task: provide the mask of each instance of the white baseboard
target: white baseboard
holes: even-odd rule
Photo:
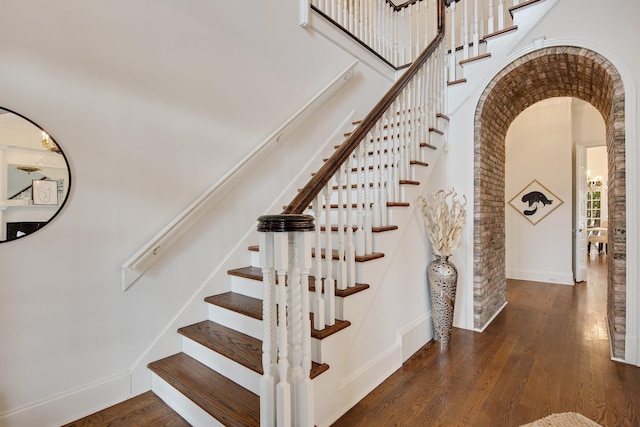
[[[507,278],[511,279],[532,281],[546,283],[552,283],[568,285],[574,285],[573,274],[571,273],[567,273],[548,271],[531,270],[521,269],[507,269],[506,274]]]
[[[76,420],[132,397],[130,391],[130,373],[125,373],[45,400],[28,405],[0,414],[0,427],[56,427]]]

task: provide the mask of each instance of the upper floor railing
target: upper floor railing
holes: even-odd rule
[[[437,13],[439,0],[411,0],[398,5],[388,0],[311,0],[311,8],[344,31],[389,65],[396,69],[408,67],[413,61],[426,47],[429,42],[434,39],[438,30]]]

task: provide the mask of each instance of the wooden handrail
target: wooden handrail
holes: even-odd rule
[[[435,37],[402,76],[396,82],[367,115],[356,129],[334,153],[284,210],[282,214],[301,214],[306,211],[314,199],[358,146],[379,120],[434,52],[444,38],[445,26],[444,14],[445,0],[441,0],[438,6],[438,31]]]

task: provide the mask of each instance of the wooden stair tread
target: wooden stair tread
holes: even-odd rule
[[[430,165],[427,163],[422,161],[414,160],[410,160],[410,165],[414,165],[427,167]]]
[[[544,0],[527,0],[529,1],[524,1],[524,2],[514,6],[510,7],[509,10],[511,16],[513,19],[513,14],[515,11],[522,10],[532,5],[540,2]]]
[[[491,57],[491,53],[484,53],[476,56],[475,56],[462,60],[459,61],[459,65],[463,66],[463,65]]]
[[[184,336],[222,355],[259,374],[263,375],[262,363],[261,359],[262,353],[262,342],[255,338],[242,333],[209,320],[207,320],[188,326],[180,328],[177,331]]]
[[[186,327],[180,328],[178,332],[188,338],[193,340],[210,349],[242,365],[261,375],[263,374],[262,361],[262,341],[239,332],[209,320],[207,320]],[[313,361],[310,373],[310,378],[314,378],[329,368],[327,364],[319,364]],[[328,336],[350,325],[350,321],[348,324],[332,331],[316,331],[316,334],[323,337]],[[314,336],[313,327],[312,329],[312,337]]]
[[[496,31],[490,34],[485,35],[484,40],[495,37],[512,32],[517,30],[517,25],[512,25],[512,26],[504,28],[504,29]]]
[[[258,299],[234,292],[227,292],[218,295],[206,297],[205,302],[228,309],[255,319],[262,320],[262,300]],[[259,280],[262,280],[261,269],[257,269]]]
[[[373,260],[384,257],[384,253],[373,253],[366,255],[361,256],[355,255],[355,262],[365,262]],[[336,249],[332,249],[332,259],[339,260],[339,251]],[[326,256],[326,252],[324,248],[321,251],[321,255],[324,259]],[[316,249],[312,247],[312,257],[316,257]]]
[[[372,227],[372,232],[377,233],[390,231],[397,230],[399,226],[393,225],[389,226],[379,227]],[[337,232],[338,230],[338,226],[336,225],[331,225],[331,228],[330,226],[332,232]],[[357,225],[353,225],[352,227],[352,231],[357,231],[359,227]],[[321,231],[326,231],[326,226],[321,226]],[[345,229],[347,228],[345,224]]]
[[[370,254],[361,256],[356,255],[356,262],[364,262],[384,257],[384,253],[374,253]],[[333,259],[338,261],[339,257],[338,250],[334,248],[333,253]],[[253,245],[248,248],[251,251],[259,251],[259,245]],[[325,251],[323,248],[320,256],[325,257]],[[315,249],[312,249],[312,256],[315,256]]]
[[[437,150],[437,147],[434,145],[428,143],[424,143],[424,142],[419,145],[423,148],[427,148],[433,150]]]
[[[180,427],[190,427],[190,425],[154,393],[152,391],[148,391],[105,409],[77,420],[61,427],[106,427],[110,426],[127,427],[147,426]]]
[[[446,115],[442,113],[437,113],[436,116],[436,118],[439,118],[444,120],[448,122],[449,120],[450,122],[450,118]]]
[[[262,273],[261,268],[250,266],[227,271],[228,274],[253,280],[262,281]],[[367,289],[370,287],[368,284],[356,283],[354,287],[343,290],[335,289],[335,295],[341,297],[345,297]],[[309,289],[311,292],[315,292],[315,277],[311,276],[309,278]],[[262,314],[260,310],[260,315],[259,319],[262,319]]]
[[[153,362],[148,365],[151,370],[224,425],[233,427],[260,426],[260,402],[258,396],[227,378],[212,370],[196,360],[183,353],[178,354]]]
[[[447,82],[447,85],[450,86],[456,85],[459,84],[466,83],[467,81],[467,79],[466,78],[462,78],[460,79],[459,79]]]
[[[326,326],[324,329],[320,330],[313,328],[313,313],[310,313],[310,320],[312,327],[311,334],[313,338],[319,339],[323,339],[351,325],[349,321],[340,320],[336,319],[334,325],[330,326]]]

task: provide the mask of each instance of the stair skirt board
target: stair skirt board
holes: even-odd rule
[[[152,380],[152,390],[166,403],[183,418],[194,427],[225,427],[219,422],[204,410],[157,375],[153,373]]]
[[[330,399],[315,399],[316,426],[321,427],[328,427],[389,377],[402,366],[402,350],[400,344],[395,344],[381,355],[350,375],[340,378],[337,373],[320,375],[314,382],[315,396],[330,396]],[[338,383],[338,390],[335,389]]]

